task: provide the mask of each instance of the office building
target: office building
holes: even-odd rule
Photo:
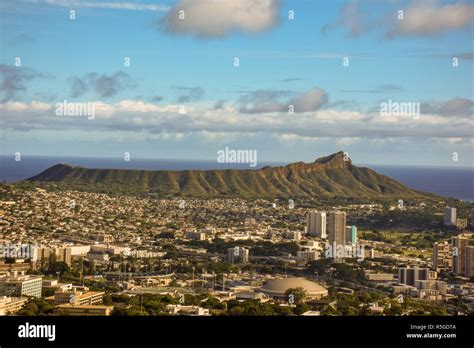
[[[10,315],[13,314],[23,308],[26,303],[30,300],[26,297],[13,297],[1,296],[0,299],[0,316]]]
[[[347,226],[346,229],[346,243],[355,244],[357,243],[357,227],[353,225],[351,226]]]
[[[300,231],[288,231],[284,233],[284,238],[287,239],[294,241],[300,241],[302,236]]]
[[[204,241],[206,238],[206,234],[203,232],[191,231],[189,231],[185,233],[187,239],[195,240],[200,241]]]
[[[465,275],[468,277],[474,277],[474,246],[466,246],[465,249]]]
[[[342,262],[344,258],[343,256],[345,252],[344,250],[346,241],[346,212],[330,212],[328,219],[328,236],[329,246],[331,249],[331,255],[333,259],[337,262]],[[342,249],[342,255],[340,254]]]
[[[11,296],[20,297],[24,296],[29,297],[41,297],[42,287],[42,276],[32,275],[14,275],[0,279],[0,296]]]
[[[442,242],[435,242],[433,249],[433,269],[438,272],[443,270],[447,271],[451,271],[452,267],[452,246],[447,240]]]
[[[310,211],[307,216],[307,233],[310,235],[325,239],[326,237],[327,239],[326,228],[326,212]]]
[[[445,207],[444,212],[444,224],[450,226],[455,226],[457,221],[456,208],[450,207]]]
[[[456,221],[456,227],[459,229],[466,229],[468,225],[468,221],[467,219],[463,219],[457,218]]]
[[[229,248],[228,251],[228,262],[231,263],[248,263],[249,261],[249,249],[242,247],[235,247],[233,248]]]
[[[452,237],[452,272],[458,275],[464,275],[466,270],[465,267],[465,250],[468,245],[468,238],[463,236]]]
[[[404,284],[412,286],[415,286],[415,283],[419,280],[433,280],[437,278],[437,274],[435,271],[431,271],[427,268],[420,268],[416,266],[412,268],[408,267],[398,269],[398,281],[400,284]]]
[[[84,305],[66,304],[62,304],[55,307],[53,311],[53,315],[72,316],[107,316],[111,315],[114,307],[113,306],[97,305]]]
[[[54,295],[54,304],[57,305],[63,304],[86,305],[94,305],[92,304],[102,303],[105,292],[86,291],[88,292],[74,291],[57,291]]]
[[[436,292],[442,295],[446,295],[448,291],[447,290],[447,283],[443,281],[435,280],[430,279],[432,280],[419,280],[415,281],[415,287],[419,290],[427,290],[438,291]]]
[[[318,251],[311,251],[299,250],[301,251],[297,251],[297,262],[307,262],[317,260],[321,259],[320,258],[320,252]]]

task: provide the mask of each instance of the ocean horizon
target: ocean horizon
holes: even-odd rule
[[[277,166],[286,165],[291,162],[258,162],[256,167],[250,168],[248,164],[239,164],[219,163],[214,160],[149,159],[138,159],[134,158],[130,161],[125,161],[121,158],[97,157],[62,156],[22,156],[20,161],[15,161],[14,155],[0,155],[0,178],[2,182],[12,183],[29,178],[38,174],[55,164],[62,163],[89,168],[110,169],[153,170],[205,170],[228,169],[250,169],[255,170],[268,166]],[[390,177],[413,189],[433,193],[441,196],[455,198],[474,203],[474,168],[466,167],[451,167],[395,165],[359,164],[353,163],[359,166],[369,167],[379,173]]]

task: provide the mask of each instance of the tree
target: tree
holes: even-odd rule
[[[307,293],[305,289],[301,287],[297,287],[295,288],[291,288],[287,289],[285,293],[285,297],[290,304],[296,304],[296,305],[300,304],[304,302],[307,296]]]

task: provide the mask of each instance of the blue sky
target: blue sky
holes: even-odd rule
[[[216,151],[227,146],[238,149],[257,149],[260,161],[312,161],[317,157],[341,150],[349,152],[356,163],[473,166],[473,37],[474,6],[469,1],[318,1],[230,0],[215,4],[216,0],[140,1],[6,0],[1,5],[2,17],[0,95],[2,120],[1,154],[98,156],[121,157],[125,151],[138,158],[216,159]],[[95,119],[55,116],[54,105],[65,100],[72,102],[95,102],[98,109]],[[380,115],[380,103],[389,101],[421,103],[421,115]],[[286,110],[289,104],[296,106],[296,112],[290,115]],[[185,10],[185,20],[177,19],[178,10]],[[233,67],[234,57],[240,58],[240,67]],[[130,67],[123,66],[125,57],[130,57]],[[343,57],[349,57],[349,66],[343,67]],[[458,57],[458,66],[453,68],[452,57]],[[14,66],[16,57],[21,58],[21,67]],[[294,20],[288,19],[288,11],[294,11]],[[76,19],[69,19],[70,10],[74,10]],[[404,19],[397,19],[399,10],[403,11]],[[451,160],[455,151],[459,161]]]

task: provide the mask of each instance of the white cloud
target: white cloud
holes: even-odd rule
[[[420,138],[459,138],[468,139],[473,138],[474,120],[469,117],[453,115],[449,117],[435,114],[423,114],[418,118],[402,116],[381,116],[377,112],[365,113],[359,111],[327,109],[300,113],[292,115],[287,112],[274,112],[255,114],[242,113],[236,108],[228,107],[221,109],[213,109],[211,103],[206,102],[194,104],[186,108],[186,113],[180,113],[180,106],[175,104],[161,105],[141,101],[123,100],[115,103],[96,102],[96,117],[92,120],[82,117],[60,117],[55,115],[54,105],[38,102],[27,103],[15,102],[6,102],[0,105],[2,116],[0,123],[1,129],[24,130],[45,130],[80,131],[129,132],[137,137],[161,134],[199,134],[205,139],[217,141],[232,136],[255,134],[261,136],[278,136],[281,141],[286,141],[329,137],[336,138],[340,145],[354,144],[361,138],[401,138],[405,137]]]
[[[90,1],[68,0],[23,0],[27,3],[32,3],[45,4],[53,6],[66,7],[71,9],[80,8],[88,8],[111,9],[129,10],[144,11],[166,11],[170,8],[166,5],[132,2],[119,2],[97,1]]]
[[[468,25],[474,21],[474,5],[461,3],[457,4],[449,4],[442,6],[438,5],[436,1],[423,1],[419,2],[414,2],[411,6],[404,10],[404,18],[401,20],[395,20],[393,29],[388,34],[389,37],[396,36],[429,35],[438,34],[447,31],[460,29]]]
[[[195,35],[202,38],[216,38],[223,37],[235,31],[240,31],[253,34],[259,33],[267,30],[273,27],[278,21],[279,0],[203,0],[199,1],[191,0],[182,0],[174,6],[162,20],[161,24],[164,30],[172,33],[181,34],[188,34]],[[180,19],[180,13],[184,13],[184,19]]]
[[[467,2],[463,2],[441,5],[437,0],[413,0],[405,7],[401,6],[400,8],[394,7],[388,12],[382,13],[375,13],[371,11],[371,6],[370,2],[364,2],[357,0],[352,0],[342,6],[338,19],[334,22],[324,25],[321,31],[325,32],[337,28],[343,28],[347,36],[352,37],[356,37],[379,29],[383,30],[386,37],[390,38],[402,36],[431,36],[466,28],[474,22],[474,5]],[[403,11],[403,18],[399,18],[399,10]]]

